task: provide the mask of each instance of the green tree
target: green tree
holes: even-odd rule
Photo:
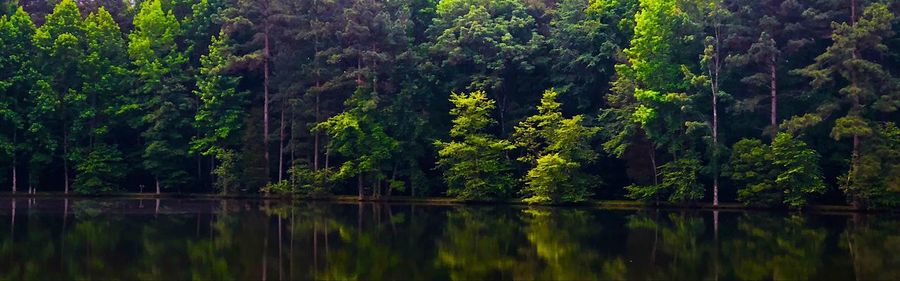
[[[137,91],[139,96],[139,101],[144,113],[142,120],[144,129],[142,135],[146,142],[143,153],[144,167],[155,179],[156,192],[160,193],[161,189],[183,184],[187,181],[188,175],[183,168],[188,152],[193,100],[184,85],[186,81],[184,70],[187,59],[174,42],[180,31],[180,24],[172,13],[163,11],[160,0],[149,0],[141,4],[140,12],[134,18],[135,29],[129,36],[128,52],[136,69],[135,74],[138,81]]]
[[[506,114],[512,111],[511,104],[522,101],[526,98],[517,94],[546,89],[540,82],[541,77],[534,72],[538,65],[545,64],[545,36],[537,30],[537,24],[522,0],[443,0],[438,3],[432,25],[428,30],[431,40],[427,43],[431,61],[423,66],[427,70],[428,80],[438,86],[439,92],[470,91],[480,90],[487,92],[498,102],[499,120],[501,132],[508,128],[508,122],[514,120]]]
[[[119,117],[118,113],[123,105],[120,97],[129,95],[127,89],[130,88],[126,44],[119,27],[108,12],[102,7],[85,18],[85,39],[86,43],[85,58],[81,65],[84,84],[82,88],[85,100],[80,113],[74,122],[78,124],[72,157],[76,165],[75,190],[80,193],[94,193],[111,191],[117,187],[127,169],[123,162],[123,155],[113,143],[110,134],[113,128],[125,126]]]
[[[386,134],[384,126],[381,124],[378,109],[378,97],[375,92],[367,88],[359,87],[352,97],[346,101],[347,110],[317,125],[314,129],[324,131],[329,137],[328,147],[349,159],[342,164],[337,176],[343,178],[357,177],[358,196],[361,200],[364,196],[363,183],[365,175],[369,174],[373,182],[373,194],[380,197],[381,185],[386,178],[382,167],[397,146],[397,141]]]
[[[32,59],[34,50],[31,39],[36,29],[29,15],[19,6],[12,15],[0,14],[0,45],[4,46],[0,51],[0,125],[5,129],[0,132],[0,154],[3,158],[9,160],[0,162],[11,170],[11,186],[13,194],[17,191],[19,179],[19,160],[27,145],[24,141],[28,110],[28,93],[32,86],[34,76],[34,72]]]
[[[192,141],[191,151],[207,156],[212,156],[221,165],[212,172],[218,176],[217,185],[224,193],[233,187],[235,180],[231,179],[236,163],[233,149],[237,144],[237,137],[243,128],[243,121],[246,115],[243,109],[246,104],[246,93],[236,90],[241,77],[236,77],[228,71],[229,65],[234,61],[235,57],[231,52],[226,33],[220,33],[219,37],[213,37],[208,53],[200,58],[202,64],[197,79],[194,94],[199,97],[200,104],[194,119],[196,128],[200,131],[200,135]]]
[[[773,206],[781,205],[797,209],[805,206],[812,195],[824,193],[825,187],[818,164],[819,156],[815,151],[809,148],[806,143],[783,131],[777,135],[771,146],[766,145],[758,140],[745,139],[737,142],[734,146],[731,158],[731,178],[741,185],[738,190],[738,200],[748,205]]]
[[[564,118],[560,108],[561,104],[557,102],[558,94],[553,88],[544,92],[541,103],[537,108],[539,114],[531,116],[516,126],[512,137],[516,146],[525,150],[524,155],[518,159],[531,167],[524,179],[526,187],[522,192],[527,196],[524,201],[530,203],[552,203],[585,201],[591,194],[590,189],[596,183],[591,176],[580,169],[597,157],[590,145],[591,138],[598,130],[584,126],[583,116],[579,115],[569,118]]]
[[[615,72],[614,65],[631,38],[634,26],[634,17],[640,2],[636,0],[593,1],[589,0],[561,0],[554,12],[547,43],[551,46],[550,53],[553,57],[550,73],[554,85],[558,85],[562,100],[579,108],[593,111],[599,107],[602,99],[595,98],[607,91]]]
[[[467,94],[451,94],[450,101],[456,106],[449,112],[454,118],[450,136],[456,140],[450,141],[436,141],[435,145],[439,148],[437,165],[444,169],[444,179],[448,186],[447,194],[461,199],[472,200],[501,199],[509,195],[514,181],[511,175],[511,163],[506,157],[506,152],[514,148],[509,141],[498,139],[486,132],[488,128],[497,122],[490,117],[495,106],[495,101],[488,99],[486,94],[482,90]]]
[[[702,53],[702,44],[696,39],[699,27],[694,21],[697,12],[691,10],[696,5],[687,2],[650,0],[641,2],[640,9],[635,16],[634,36],[631,40],[630,47],[624,50],[628,62],[616,65],[617,78],[612,85],[612,92],[606,97],[611,107],[604,109],[600,119],[604,121],[604,134],[607,140],[603,145],[605,150],[621,158],[635,142],[645,139],[652,143],[646,154],[650,159],[652,184],[637,184],[626,188],[632,198],[651,199],[669,194],[669,200],[678,201],[698,200],[703,197],[703,187],[697,179],[702,166],[694,147],[693,139],[690,134],[706,124],[697,121],[699,115],[693,107],[695,96],[690,93],[693,75],[690,66],[696,64],[697,55]],[[656,149],[662,149],[670,155],[670,162],[658,166]]]
[[[35,105],[31,114],[32,122],[29,131],[48,137],[39,142],[45,157],[32,158],[35,165],[29,171],[39,176],[42,168],[38,162],[42,159],[48,159],[50,155],[57,155],[63,163],[62,175],[64,186],[64,191],[68,193],[70,186],[70,164],[72,143],[78,137],[73,135],[81,126],[80,122],[75,122],[84,108],[86,97],[83,91],[82,63],[85,58],[84,40],[85,36],[85,27],[79,10],[74,0],[62,0],[47,17],[44,25],[37,29],[33,39],[37,51],[35,59],[41,80],[35,90]]]
[[[818,121],[840,110],[846,112],[844,116],[837,118],[830,134],[836,140],[852,138],[852,152],[849,172],[840,178],[841,189],[845,192],[849,201],[858,206],[869,204],[879,199],[870,197],[871,193],[866,190],[881,187],[864,185],[859,182],[864,148],[876,135],[878,113],[888,113],[897,111],[900,98],[900,87],[895,76],[884,68],[879,59],[887,50],[884,39],[894,35],[891,24],[895,17],[885,4],[873,4],[865,8],[862,16],[858,18],[855,12],[857,7],[851,5],[852,10],[850,23],[833,23],[832,43],[823,54],[815,58],[816,62],[796,72],[812,79],[810,85],[817,90],[827,87],[841,87],[837,95],[826,100],[818,112],[809,114],[806,118]],[[855,5],[856,1],[850,3]]]
[[[726,8],[734,14],[725,27],[724,44],[731,54],[725,58],[730,70],[740,77],[741,84],[731,88],[739,96],[738,109],[751,111],[756,110],[760,102],[769,99],[769,127],[766,131],[773,139],[779,125],[778,102],[780,96],[783,103],[785,93],[791,93],[798,81],[787,75],[788,70],[801,67],[798,53],[807,50],[808,46],[814,43],[814,38],[810,35],[814,30],[811,24],[815,23],[803,14],[814,5],[807,3],[812,1],[784,1],[780,0],[766,1],[739,0],[726,2]],[[782,106],[790,112],[794,106]]]

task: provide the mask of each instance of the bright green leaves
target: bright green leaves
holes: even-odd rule
[[[696,154],[688,154],[687,156],[674,160],[660,166],[658,170],[663,182],[650,185],[631,185],[624,188],[628,191],[628,197],[634,199],[646,201],[665,199],[671,202],[690,202],[697,201],[703,198],[704,194],[704,188],[698,179],[702,164]]]
[[[132,102],[142,105],[142,135],[147,143],[143,155],[145,168],[156,178],[158,184],[163,187],[180,185],[187,182],[188,176],[183,166],[188,155],[191,127],[193,98],[185,85],[187,79],[185,71],[187,60],[175,41],[176,36],[180,33],[180,24],[171,12],[163,11],[160,0],[151,0],[142,3],[140,10],[134,19],[135,30],[129,35],[128,53],[135,68],[136,77],[138,81],[137,96]]]
[[[590,145],[590,140],[597,133],[597,129],[584,126],[583,116],[579,115],[571,118],[564,118],[560,109],[561,105],[557,100],[558,94],[554,89],[545,91],[538,108],[538,114],[529,117],[516,126],[512,137],[517,147],[523,150],[523,156],[518,159],[531,167],[524,179],[525,187],[522,192],[526,197],[524,201],[530,203],[559,203],[584,201],[591,195],[590,188],[598,182],[591,176],[579,169],[586,164],[591,162],[597,157]]]
[[[444,179],[448,186],[448,195],[467,200],[478,200],[501,199],[509,195],[515,182],[511,176],[512,166],[505,153],[515,147],[510,142],[494,137],[487,133],[488,127],[496,123],[490,116],[495,106],[495,101],[488,99],[484,92],[477,91],[467,94],[451,94],[450,101],[455,105],[450,114],[455,117],[451,131],[452,141],[436,141],[435,145],[439,148],[437,165],[444,170]]]
[[[314,130],[322,130],[329,136],[330,140],[328,146],[333,150],[348,158],[348,161],[344,162],[337,174],[338,177],[347,178],[365,173],[371,173],[377,183],[385,179],[382,168],[387,162],[398,145],[397,141],[387,134],[378,113],[378,97],[370,88],[359,87],[351,98],[346,101],[347,110],[317,125]]]
[[[234,145],[233,139],[242,128],[245,114],[243,107],[247,104],[246,97],[247,93],[238,91],[237,87],[240,78],[229,74],[226,69],[235,60],[235,56],[231,53],[226,34],[222,33],[217,37],[213,37],[212,43],[209,47],[209,53],[201,57],[201,67],[198,75],[194,92],[200,99],[200,105],[195,117],[196,126],[203,134],[192,141],[192,146],[191,150],[206,155],[213,155],[230,145]]]
[[[201,65],[196,80],[196,88],[193,93],[199,98],[198,108],[194,118],[195,127],[200,134],[191,141],[191,152],[212,157],[219,163],[212,172],[216,177],[216,187],[224,193],[235,190],[238,185],[240,172],[238,165],[239,158],[234,149],[237,144],[236,137],[243,128],[243,121],[246,115],[244,107],[247,103],[247,93],[236,90],[240,79],[227,71],[228,67],[236,58],[232,52],[228,37],[224,32],[217,37],[213,37],[207,53],[200,58]]]
[[[793,137],[787,133],[779,133],[771,145],[767,145],[758,140],[743,139],[734,145],[731,158],[731,167],[728,173],[733,180],[740,185],[738,191],[738,200],[748,205],[763,206],[785,206],[797,209],[806,206],[811,196],[824,193],[825,188],[818,162],[819,158],[818,154],[808,147],[806,143]]]

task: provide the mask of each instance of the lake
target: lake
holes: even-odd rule
[[[71,279],[185,279],[218,280],[341,279],[494,280],[498,279],[617,280],[671,279],[686,280],[776,279],[789,280],[900,280],[900,219],[888,214],[802,214],[779,212],[672,210],[609,210],[574,207],[483,206],[454,206],[229,200],[148,199],[142,200],[0,198],[0,279],[25,280]]]

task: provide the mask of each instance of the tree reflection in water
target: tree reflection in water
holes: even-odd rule
[[[161,200],[160,205],[126,200],[62,200],[38,199],[26,204],[0,199],[0,215],[6,223],[0,227],[0,279],[23,280],[72,279],[199,279],[203,280],[292,279],[365,280],[374,279],[471,280],[479,279],[574,280],[672,279],[685,280],[803,280],[900,280],[900,260],[893,255],[900,250],[900,224],[889,215],[813,215],[731,212],[718,214],[702,211],[616,211],[581,208],[454,206],[264,202],[231,200],[219,201]]]

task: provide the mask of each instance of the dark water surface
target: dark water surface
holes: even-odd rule
[[[751,280],[767,279],[800,280],[900,280],[900,220],[889,214],[795,214],[771,212],[645,211],[604,210],[587,208],[531,208],[520,206],[441,206],[390,204],[340,204],[316,202],[269,202],[250,200],[117,200],[0,198],[0,279],[25,280],[76,279],[222,280],[295,279],[408,279],[431,280],[561,279],[576,280],[603,279]]]

